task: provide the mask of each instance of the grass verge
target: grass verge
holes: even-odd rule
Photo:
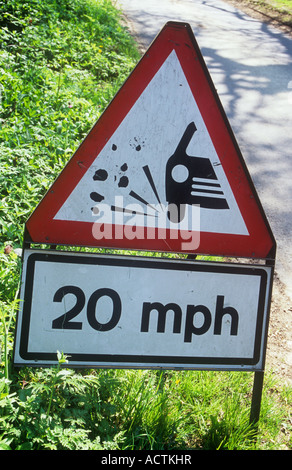
[[[239,0],[241,1],[233,0],[230,1],[239,8],[242,6],[246,6],[251,9],[264,15],[268,21],[273,21],[278,24],[288,26],[289,28],[292,27],[292,0]]]

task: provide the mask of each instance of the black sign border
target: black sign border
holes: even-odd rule
[[[22,363],[15,362],[14,366],[38,366],[47,365],[48,360],[53,364],[57,362],[57,353],[39,352],[28,352],[31,308],[34,284],[35,264],[39,261],[63,263],[78,263],[104,266],[108,265],[115,266],[174,270],[179,271],[188,271],[237,274],[261,276],[254,349],[253,358],[231,358],[195,357],[135,355],[76,354],[66,350],[66,355],[70,356],[70,361],[66,367],[70,367],[70,362],[75,363],[72,367],[83,367],[98,368],[132,368],[159,368],[172,369],[179,368],[192,369],[201,368],[210,369],[210,366],[228,366],[234,370],[244,370],[244,366],[254,367],[265,360],[261,356],[266,297],[268,287],[268,276],[266,270],[261,265],[235,264],[229,264],[217,262],[204,262],[156,258],[102,255],[94,253],[59,252],[46,250],[39,251],[27,250],[32,252],[27,257],[26,271],[24,275],[25,281],[22,320],[20,327],[19,355],[26,362]]]

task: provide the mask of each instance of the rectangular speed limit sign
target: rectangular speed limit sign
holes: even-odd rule
[[[143,368],[257,370],[263,369],[271,277],[271,268],[263,265],[231,264],[141,257],[115,256],[45,250],[25,250],[24,255],[20,308],[18,316],[14,355],[15,366],[33,365],[42,366],[57,364],[57,350],[68,355],[69,367],[110,367]]]

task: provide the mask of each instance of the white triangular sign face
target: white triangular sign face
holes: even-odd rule
[[[198,217],[187,217],[189,211],[185,213],[187,230],[197,230],[199,222],[201,231],[231,234],[248,235],[247,229],[209,134],[187,81],[175,51],[172,51],[129,112],[55,216],[55,220],[92,222],[94,216],[98,221],[101,216],[104,223],[114,224],[116,220],[121,221],[120,213],[115,218],[115,213],[123,210],[125,223],[132,219],[134,213],[136,225],[168,227],[167,218],[159,215],[172,201],[166,200],[166,166],[170,158],[175,152],[185,132],[189,128],[189,141],[186,148],[188,168],[184,163],[183,154],[177,161],[169,177],[180,184],[185,181],[188,192],[187,202],[193,200],[193,204],[200,207]],[[192,186],[188,184],[189,172],[193,172]],[[148,217],[143,216],[148,210]],[[222,201],[221,206],[215,203]]]
[[[265,257],[275,248],[275,242],[239,149],[190,27],[186,23],[170,23],[166,24],[139,63],[62,172],[27,222],[26,229],[33,242],[68,245],[103,246],[116,248],[199,253],[232,256]]]

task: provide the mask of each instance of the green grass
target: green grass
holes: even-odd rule
[[[259,3],[266,3],[267,7],[275,10],[279,12],[286,13],[290,13],[288,14],[292,15],[292,1],[290,0],[269,0],[261,1],[259,0]]]
[[[0,236],[1,242],[13,241],[17,245],[21,244],[24,222],[90,129],[137,62],[139,55],[130,37],[120,25],[119,16],[109,0],[61,0],[33,0],[21,2],[16,0],[0,1],[1,48],[0,53],[0,114],[0,173],[1,183]]]
[[[271,371],[266,374],[258,436],[254,438],[254,430],[249,425],[249,417],[253,374],[245,372],[109,370],[74,370],[65,367],[68,359],[59,353],[59,367],[44,369],[21,368],[15,371],[12,366],[12,354],[21,262],[14,252],[4,254],[4,246],[9,243],[15,248],[22,246],[22,235],[25,221],[137,62],[139,55],[127,31],[121,26],[119,13],[108,0],[6,0],[0,2],[1,45],[0,50],[0,189],[1,195],[0,218],[0,363],[0,449],[25,450],[59,449],[153,449],[157,450],[194,449],[291,449],[291,387],[284,386]]]
[[[291,405],[291,391],[284,389],[275,393],[276,382],[272,374],[267,375],[263,400],[259,434],[256,440],[253,428],[248,424],[252,373],[192,371],[176,372],[172,371],[112,370],[87,370],[77,373],[70,369],[53,368],[32,370],[27,368],[20,371],[10,386],[10,394],[2,394],[0,401],[0,429],[2,436],[0,447],[15,449],[70,449],[173,450],[214,449],[229,450],[278,449],[291,447],[288,412]],[[60,355],[61,362],[66,359]]]
[[[275,19],[281,23],[289,26],[290,28],[292,25],[292,0],[243,0],[243,4],[246,4],[251,7],[255,10],[267,15],[269,18]],[[238,2],[238,6],[240,7],[240,2]]]

